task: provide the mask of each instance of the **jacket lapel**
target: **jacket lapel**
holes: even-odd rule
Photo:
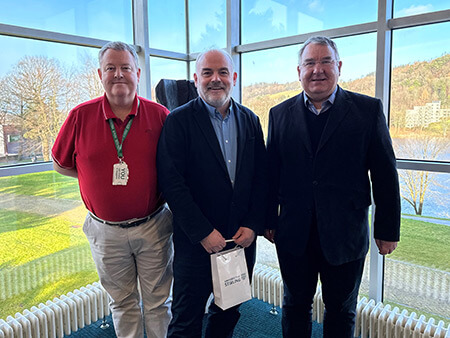
[[[247,136],[246,129],[247,131],[247,122],[245,114],[241,110],[239,106],[233,101],[232,102],[233,106],[233,110],[235,114],[236,119],[237,131],[237,155],[236,162],[237,160],[236,167],[236,178],[238,173],[241,166],[243,160],[242,156],[243,156],[245,144],[246,144]]]
[[[342,120],[347,114],[350,110],[351,102],[344,90],[339,87],[338,88],[335,101],[331,109],[329,118],[326,124],[317,149],[317,153],[322,148],[329,139],[336,129]]]
[[[219,162],[224,171],[228,174],[228,172],[223,157],[219,142],[218,143],[217,137],[211,122],[208,112],[200,98],[198,96],[194,103],[194,117],[209,146],[212,150],[216,158]]]

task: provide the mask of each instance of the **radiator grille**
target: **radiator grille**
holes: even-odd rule
[[[7,316],[6,321],[0,319],[0,338],[61,338],[74,332],[81,328],[109,315],[109,302],[107,293],[99,283],[94,283],[68,293],[38,306],[34,306],[29,310],[25,310],[21,313],[16,313],[15,316]]]
[[[99,283],[93,283],[62,296],[38,305],[13,316],[9,316],[4,320],[0,319],[0,338],[61,338],[109,315],[108,296],[106,292]],[[444,321],[436,322],[434,318],[426,319],[424,315],[419,316],[415,313],[375,302],[364,297],[358,300],[355,336],[375,338],[450,338],[450,327],[444,327]],[[282,307],[283,289],[282,279],[278,270],[258,263],[254,270],[252,286],[252,296],[275,306]],[[324,305],[319,284],[314,298],[313,309],[313,319],[319,323],[323,322]]]

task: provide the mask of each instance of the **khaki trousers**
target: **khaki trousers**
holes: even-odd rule
[[[110,296],[110,304],[115,330],[117,337],[140,338],[144,336],[144,322],[147,338],[163,338],[167,336],[167,328],[171,319],[171,306],[172,300],[171,291],[173,272],[172,267],[173,255],[172,232],[172,215],[167,206],[147,222],[131,228],[121,228],[117,226],[106,225],[95,220],[88,215],[83,226],[83,230],[88,239],[101,283]]]

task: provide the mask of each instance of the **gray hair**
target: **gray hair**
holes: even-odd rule
[[[139,68],[139,65],[138,56],[134,48],[128,44],[123,42],[117,41],[111,41],[113,42],[109,42],[103,46],[100,50],[98,54],[98,58],[99,64],[99,66],[104,55],[108,49],[112,49],[116,51],[126,51],[130,52],[134,59],[136,68]]]
[[[316,44],[328,46],[333,49],[334,52],[336,57],[336,61],[339,61],[339,55],[338,51],[337,46],[334,41],[333,42],[330,38],[323,36],[313,36],[306,40],[299,52],[298,60],[298,64],[301,65],[302,61],[302,56],[305,49],[309,44]]]
[[[198,55],[196,59],[196,71],[198,66],[207,53],[212,52],[218,52],[220,53],[227,58],[230,63],[232,68],[230,71],[231,72],[235,71],[234,70],[234,63],[232,58],[229,53],[223,50],[224,49],[213,48],[202,52],[199,54]]]

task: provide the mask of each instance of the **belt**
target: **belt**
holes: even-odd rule
[[[106,225],[115,226],[117,226],[123,228],[128,228],[135,227],[150,220],[160,212],[164,208],[164,204],[163,204],[151,214],[143,218],[136,218],[125,221],[119,222],[114,222],[106,221],[97,217],[91,212],[89,212],[89,215],[95,220]]]

